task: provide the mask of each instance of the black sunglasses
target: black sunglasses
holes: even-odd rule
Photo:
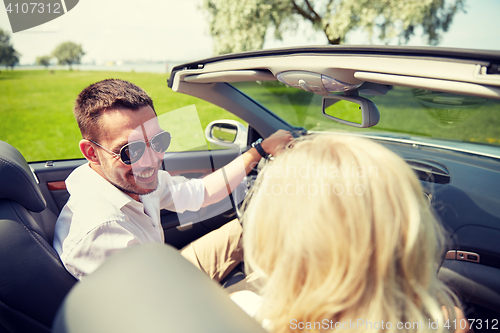
[[[124,164],[129,165],[133,164],[139,161],[143,156],[146,150],[147,142],[153,150],[158,153],[165,153],[169,146],[171,141],[172,137],[170,133],[164,131],[157,134],[150,139],[152,140],[142,140],[131,142],[125,145],[120,149],[120,153],[118,154],[114,152],[109,149],[102,146],[98,143],[92,140],[88,140],[95,144],[111,154],[119,157]]]

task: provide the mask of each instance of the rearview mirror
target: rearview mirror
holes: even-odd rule
[[[349,96],[341,95],[333,95],[323,97],[322,109],[323,115],[328,118],[343,124],[363,128],[375,126],[379,121],[380,117],[379,110],[373,102],[363,97],[353,95]]]

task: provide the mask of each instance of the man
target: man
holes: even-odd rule
[[[278,131],[262,142],[261,147],[252,148],[224,167],[202,179],[187,180],[183,177],[172,177],[160,168],[164,154],[170,142],[170,134],[159,127],[151,98],[140,88],[126,81],[111,79],[95,83],[86,88],[79,94],[74,111],[82,136],[79,146],[88,163],[74,170],[65,182],[71,197],[64,207],[56,223],[54,245],[68,271],[78,279],[90,274],[112,254],[132,245],[150,242],[165,242],[160,219],[160,209],[165,208],[176,212],[193,211],[217,202],[227,196],[226,178],[231,188],[235,188],[261,157],[262,151],[275,154],[293,139],[287,131]],[[219,282],[241,260],[242,254],[240,249],[241,225],[235,220],[194,242],[181,251],[182,255]]]

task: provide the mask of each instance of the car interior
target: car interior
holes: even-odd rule
[[[460,295],[466,317],[488,323],[482,328],[475,327],[476,333],[497,327],[500,314],[500,146],[412,136],[407,133],[383,135],[369,128],[384,120],[384,97],[393,101],[399,96],[412,96],[412,106],[427,110],[427,115],[444,106],[456,110],[468,103],[482,112],[490,112],[492,125],[500,129],[500,93],[499,52],[434,48],[378,47],[324,47],[290,48],[225,55],[177,66],[172,72],[167,84],[172,90],[206,100],[236,115],[248,124],[245,132],[233,123],[221,120],[209,125],[205,132],[206,140],[228,148],[204,151],[193,150],[165,155],[163,166],[171,175],[200,178],[225,165],[247,149],[253,141],[270,135],[279,129],[289,130],[296,136],[323,133],[323,127],[333,123],[349,127],[354,135],[369,137],[400,155],[416,173],[423,186],[425,195],[450,235],[450,242],[438,275]],[[236,196],[195,212],[178,213],[163,210],[162,220],[167,246],[141,246],[125,250],[112,258],[82,283],[78,283],[64,268],[52,246],[55,220],[69,197],[64,181],[75,168],[85,163],[84,159],[32,162],[28,164],[19,152],[9,144],[0,141],[0,270],[0,332],[69,332],[140,331],[227,332],[264,331],[261,327],[227,298],[227,293],[184,261],[175,250],[234,219],[239,205],[258,172],[259,166],[246,178]],[[272,95],[276,84],[282,84],[279,89],[307,94],[308,104],[288,96],[290,106],[301,105],[318,116],[295,120],[272,108],[274,101],[262,97],[254,85]],[[347,100],[361,110],[359,121],[348,120],[346,126],[337,114],[327,114],[328,107]],[[217,126],[247,140],[217,138],[213,131]],[[242,266],[222,283],[227,287],[243,278]],[[325,88],[327,82],[337,85],[335,90]],[[450,107],[457,99],[460,95],[461,105]],[[439,128],[452,128],[449,121]],[[327,101],[333,90],[335,101]],[[111,309],[110,315],[105,318],[101,314]],[[332,125],[331,132],[339,129]]]

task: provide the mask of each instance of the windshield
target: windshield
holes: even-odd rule
[[[426,142],[434,142],[445,143],[452,146],[461,146],[475,144],[474,149],[492,151],[498,156],[500,148],[500,100],[438,92],[392,85],[386,95],[359,95],[371,100],[378,107],[380,114],[380,120],[377,125],[369,128],[358,128],[338,123],[327,118],[322,115],[322,96],[296,88],[288,86],[278,81],[258,81],[251,82],[232,83],[235,87],[263,105],[275,114],[293,126],[304,128],[310,132],[337,131],[362,132],[372,135],[418,140]]]

